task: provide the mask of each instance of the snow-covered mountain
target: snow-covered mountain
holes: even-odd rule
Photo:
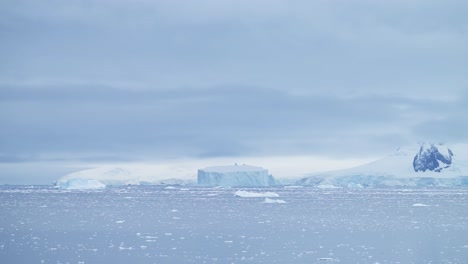
[[[450,148],[442,144],[430,144],[426,143],[418,146],[399,149],[392,154],[379,160],[360,166],[348,169],[328,172],[318,173],[311,175],[298,181],[298,184],[316,186],[341,187],[356,187],[412,186],[468,186],[468,145],[457,145]]]
[[[453,153],[452,150],[445,146],[440,144],[439,145],[429,144],[426,143],[421,146],[419,151],[416,155],[413,160],[413,167],[416,172],[423,171],[421,172],[430,171],[440,172],[444,169],[449,168],[452,162]]]

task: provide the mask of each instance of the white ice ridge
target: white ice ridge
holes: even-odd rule
[[[254,198],[263,197],[261,198],[268,197],[278,197],[280,196],[276,193],[272,192],[256,192],[242,191],[240,190],[235,192],[235,196],[239,197],[248,198]]]
[[[70,189],[68,190],[77,189],[103,189],[107,186],[106,185],[97,180],[91,179],[83,179],[77,178],[73,179],[65,180],[58,182],[58,187],[61,189]]]
[[[202,186],[270,186],[275,184],[275,180],[272,176],[268,174],[268,170],[264,169],[264,168],[246,165],[236,165],[230,166],[219,166],[209,167],[202,169],[198,169],[198,184]]]

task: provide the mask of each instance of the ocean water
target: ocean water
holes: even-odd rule
[[[0,190],[0,263],[468,263],[468,188],[452,189],[331,189],[301,188],[218,188],[138,186],[114,187],[103,190],[83,191],[70,191],[44,187],[2,186]],[[276,193],[280,197],[237,197],[233,194],[239,190],[261,193],[270,192]]]

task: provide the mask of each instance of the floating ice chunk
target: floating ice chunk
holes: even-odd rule
[[[337,261],[335,259],[327,257],[321,257],[323,258],[319,258],[316,260],[323,261],[328,261],[332,262]]]
[[[287,203],[283,200],[277,199],[273,199],[265,198],[266,199],[262,202],[265,203],[273,204],[276,203],[280,203],[282,204]]]
[[[276,193],[272,192],[256,192],[240,191],[236,191],[234,196],[246,198],[269,197],[278,197],[280,196]]]
[[[125,220],[117,220],[119,221],[115,221],[115,223],[120,224],[125,223]]]
[[[57,186],[61,189],[66,189],[70,190],[75,189],[103,189],[107,186],[101,182],[97,180],[91,179],[87,179],[76,178],[72,179],[64,180],[57,182]]]
[[[133,250],[133,247],[129,247],[119,246],[119,250]]]
[[[416,207],[429,207],[430,205],[425,204],[421,203],[416,203],[411,206]]]

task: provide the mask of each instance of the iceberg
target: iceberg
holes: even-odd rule
[[[73,190],[84,189],[102,189],[106,188],[106,185],[101,182],[97,180],[91,179],[87,179],[76,178],[72,179],[59,181],[57,182],[57,186],[61,189]]]
[[[264,169],[264,168],[246,165],[237,165],[232,166],[221,166],[209,167],[202,169],[198,169],[198,185],[203,186],[241,186],[245,187],[249,186],[253,187],[264,186],[268,186],[275,185],[275,181],[273,177],[268,174],[268,170]]]

